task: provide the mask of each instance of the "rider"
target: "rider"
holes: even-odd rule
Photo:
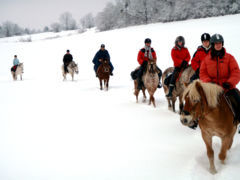
[[[210,34],[206,33],[205,33],[201,35],[201,39],[202,45],[198,47],[197,51],[195,52],[191,61],[191,64],[192,68],[195,72],[195,73],[190,79],[191,82],[197,79],[199,79],[199,72],[201,64],[205,57],[209,54],[211,46],[210,42],[210,38],[211,38]]]
[[[13,64],[13,68],[12,66],[11,71],[15,72],[17,68],[17,67],[19,64],[20,63],[17,57],[17,55],[14,55]]]
[[[188,67],[188,62],[189,62],[191,57],[187,48],[185,46],[184,48],[185,42],[185,41],[184,37],[180,36],[178,36],[175,41],[175,45],[172,50],[171,53],[172,59],[174,63],[174,69],[170,82],[169,93],[165,96],[168,97],[172,97],[172,92],[175,86],[176,80],[178,77],[180,72],[186,68]]]
[[[110,60],[110,56],[108,52],[105,48],[105,45],[103,44],[101,44],[100,49],[96,54],[94,57],[94,59],[92,61],[94,65],[94,68],[96,75],[97,78],[97,72],[98,68],[101,63],[102,60],[109,60],[110,70],[110,75],[113,76],[113,73],[112,73],[114,69],[114,68]]]
[[[67,67],[73,60],[73,58],[71,54],[70,55],[70,50],[67,50],[66,53],[63,58],[64,68],[65,73],[67,73],[68,72]]]
[[[222,46],[224,45],[224,41],[223,36],[219,34],[216,34],[211,37],[211,53],[208,54],[204,60],[200,68],[200,79],[204,82],[208,82],[215,83],[223,87],[226,93],[226,95],[231,101],[233,109],[235,113],[235,115],[234,119],[240,121],[240,96],[236,87],[240,80],[240,70],[237,62],[234,57],[230,54],[226,52],[226,49]]]
[[[143,73],[147,66],[148,60],[157,60],[156,53],[152,47],[151,46],[151,39],[147,38],[144,42],[145,43],[145,47],[140,50],[138,54],[138,58],[137,59],[139,64],[141,65],[138,71],[137,75],[138,89],[142,89],[143,84],[142,79]],[[161,84],[160,82],[162,74],[162,71],[157,67],[158,70],[159,82],[158,88],[161,88]],[[149,53],[150,52],[152,53]]]

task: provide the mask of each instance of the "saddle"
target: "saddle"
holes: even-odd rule
[[[11,70],[12,72],[16,72],[17,66],[19,65],[16,65],[12,67]]]

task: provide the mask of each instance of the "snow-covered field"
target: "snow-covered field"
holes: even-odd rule
[[[21,37],[0,39],[0,145],[0,180],[132,180],[187,179],[222,180],[235,180],[239,178],[240,168],[240,136],[236,134],[233,146],[228,156],[225,166],[216,158],[221,147],[219,138],[214,138],[215,161],[218,174],[213,176],[208,171],[209,166],[205,146],[201,138],[201,134],[199,129],[195,131],[181,125],[178,115],[168,110],[163,89],[158,90],[155,95],[157,107],[149,106],[145,103],[136,104],[133,92],[133,83],[130,77],[130,73],[137,65],[136,57],[139,49],[143,47],[143,42],[146,37],[151,38],[158,57],[158,65],[163,70],[172,65],[170,54],[176,36],[183,35],[186,40],[186,44],[192,56],[200,42],[200,35],[205,32],[222,34],[225,39],[225,48],[240,62],[239,40],[240,24],[240,15],[221,17],[151,25],[139,26],[99,33],[92,30],[82,34],[73,31],[70,37],[67,32],[57,34],[47,33],[31,36],[33,42],[17,42]],[[94,74],[92,60],[101,43],[105,43],[109,51],[115,68],[114,75],[110,80],[110,88],[108,92],[99,90],[99,83]],[[66,49],[70,49],[75,61],[79,64],[80,73],[74,82],[68,81],[63,83],[61,72],[62,58]],[[13,57],[16,53],[25,66],[23,81],[13,82],[10,73]]]

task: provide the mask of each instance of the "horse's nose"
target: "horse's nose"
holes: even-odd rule
[[[189,121],[185,118],[180,121],[184,124],[187,124],[188,122]]]

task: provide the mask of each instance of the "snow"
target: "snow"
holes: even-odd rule
[[[136,57],[139,49],[143,46],[143,42],[146,37],[151,38],[158,57],[158,65],[163,70],[172,65],[170,54],[176,36],[183,35],[186,40],[186,44],[192,56],[200,42],[200,35],[205,32],[222,34],[225,39],[225,47],[240,62],[240,56],[238,46],[240,27],[240,15],[167,23],[160,23],[133,27],[105,32],[97,32],[93,29],[82,34],[65,32],[56,34],[46,33],[32,36],[33,42],[17,42],[20,37],[0,39],[0,92],[0,180],[51,180],[55,179],[60,180],[68,179],[101,180],[146,180],[171,179],[196,180],[200,179],[213,180],[234,180],[238,178],[240,167],[240,150],[239,135],[236,134],[233,146],[227,157],[226,165],[221,164],[217,156],[220,150],[220,142],[219,138],[214,138],[215,162],[218,173],[213,176],[208,172],[209,165],[206,153],[206,149],[199,128],[195,131],[181,125],[179,115],[168,110],[166,101],[162,88],[155,93],[157,107],[150,106],[140,101],[137,105],[133,93],[133,82],[130,78],[130,73],[137,65]],[[109,51],[115,68],[114,75],[110,80],[110,88],[108,92],[99,90],[99,83],[94,74],[92,60],[101,43],[105,43]],[[62,58],[66,49],[70,49],[75,61],[79,64],[79,74],[73,83],[68,75],[68,82],[63,82],[61,72]],[[20,61],[24,63],[24,70],[23,81],[13,82],[9,72],[14,54],[18,55]],[[58,38],[48,39],[57,35],[61,36]]]

